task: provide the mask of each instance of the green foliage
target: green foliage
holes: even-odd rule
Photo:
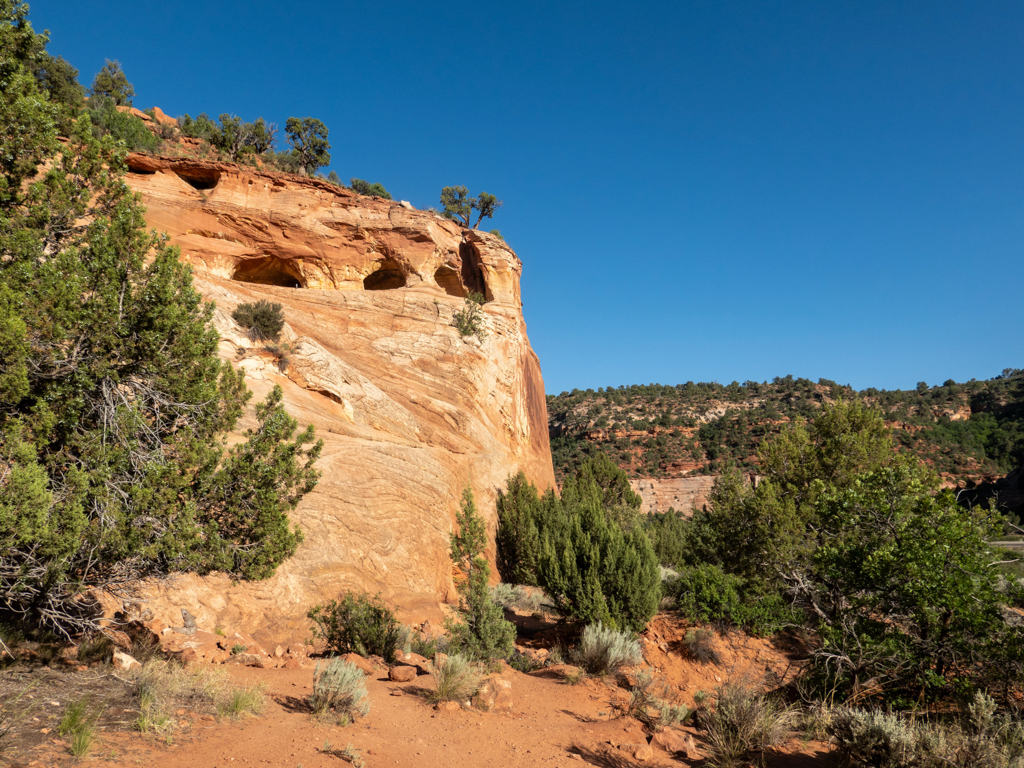
[[[370,183],[358,178],[352,178],[350,184],[351,188],[358,193],[362,195],[379,197],[390,201],[393,197],[386,190],[382,184],[378,183]]]
[[[686,546],[688,525],[682,514],[671,508],[666,513],[650,513],[645,522],[645,528],[659,562],[663,566],[672,568],[677,567],[683,562],[687,551]]]
[[[458,220],[465,226],[469,228],[473,211],[477,210],[479,214],[477,221],[473,228],[477,229],[483,218],[492,218],[495,211],[504,204],[493,195],[483,192],[477,197],[470,197],[466,186],[458,186],[444,187],[441,192],[440,200],[444,217],[453,220]]]
[[[263,709],[266,703],[266,696],[263,686],[257,683],[251,683],[232,688],[217,706],[218,714],[223,717],[238,718],[246,714],[259,714]]]
[[[700,564],[682,570],[664,586],[666,593],[674,598],[678,611],[692,621],[742,627],[756,635],[771,635],[784,627],[801,623],[802,617],[787,604],[780,595],[747,594],[743,589],[744,581],[739,577],[724,571],[720,566],[709,564]]]
[[[223,113],[219,118],[220,122],[219,129],[212,129],[212,122],[206,119],[209,126],[203,125],[202,130],[210,135],[208,141],[231,158],[236,161],[263,154],[272,150],[275,144],[276,126],[272,124],[267,124],[262,117],[251,123],[243,122],[239,117]],[[207,116],[200,114],[200,119]]]
[[[804,568],[814,547],[815,503],[828,488],[848,487],[862,473],[875,469],[892,455],[892,443],[881,417],[860,403],[840,403],[827,409],[810,425],[798,421],[761,447],[760,455],[763,478],[752,488],[738,472],[727,472],[717,479],[709,498],[710,512],[700,522],[708,527],[708,539],[714,543],[712,552],[691,552],[692,558],[727,564],[726,570],[743,578],[751,589],[773,593],[787,583],[795,568]]]
[[[363,671],[349,662],[339,658],[334,658],[318,662],[314,671],[314,684],[310,702],[313,712],[320,717],[333,710],[339,717],[351,722],[358,716],[366,717],[370,710],[369,696],[366,690]]]
[[[243,328],[254,341],[269,340],[274,342],[278,341],[285,322],[283,308],[281,304],[264,299],[260,299],[254,303],[246,302],[238,305],[232,313],[232,318]]]
[[[289,143],[293,149],[299,164],[310,176],[319,168],[330,164],[331,157],[328,151],[331,147],[327,140],[329,132],[324,123],[317,119],[310,117],[300,118],[288,117],[285,128]]]
[[[504,242],[504,238],[500,230],[496,229],[493,229],[488,232],[493,235],[497,237]]]
[[[510,610],[515,609],[533,613],[540,610],[543,595],[537,590],[533,590],[519,584],[500,583],[490,588],[491,599],[496,603]]]
[[[451,558],[467,577],[458,587],[461,597],[461,623],[447,622],[451,645],[472,659],[508,658],[514,650],[515,626],[504,619],[503,608],[492,600],[488,584],[490,569],[482,555],[487,542],[486,529],[482,518],[477,511],[471,490],[468,486],[464,491],[460,510],[455,517],[459,532],[451,534]]]
[[[537,585],[537,569],[540,553],[539,517],[542,513],[541,504],[536,487],[529,481],[521,470],[517,475],[508,479],[505,492],[499,489],[496,503],[498,518],[498,528],[496,533],[497,567],[503,581],[523,585]]]
[[[464,300],[464,308],[453,313],[452,326],[458,329],[461,337],[475,335],[479,340],[483,341],[487,334],[485,327],[485,318],[480,306],[484,303],[482,295],[478,293],[473,293]]]
[[[399,641],[401,628],[393,612],[378,595],[372,596],[367,594],[346,592],[339,601],[333,600],[323,605],[314,606],[306,615],[316,623],[311,629],[312,636],[325,642],[329,653],[342,654],[353,652],[365,657],[377,655],[389,662],[393,660]]]
[[[200,114],[194,119],[187,113],[179,119],[179,128],[183,136],[200,139],[214,146],[218,146],[221,142],[221,131],[217,124],[205,113]]]
[[[108,135],[116,141],[124,143],[125,148],[131,151],[141,151],[154,152],[161,141],[147,128],[145,123],[141,118],[126,112],[119,111],[114,100],[98,95],[90,99],[87,111],[97,137]]]
[[[95,137],[87,114],[75,120],[66,145],[56,142],[56,118],[62,111],[40,92],[32,70],[40,41],[24,18],[25,7],[0,4],[0,195],[0,348],[0,504],[0,609],[32,624],[40,623],[67,633],[95,627],[93,607],[81,596],[96,588],[126,598],[139,579],[185,570],[202,573],[218,569],[239,578],[265,578],[294,551],[302,535],[289,526],[287,513],[317,481],[314,463],[320,451],[309,429],[291,443],[296,424],[282,411],[280,389],[257,408],[258,426],[243,443],[227,451],[223,435],[234,426],[249,396],[241,376],[217,358],[217,334],[210,324],[212,309],[193,288],[190,271],[161,237],[147,233],[140,205],[123,182],[125,150],[109,136]]]
[[[95,77],[91,89],[91,97],[104,97],[111,100],[118,106],[131,106],[135,93],[132,84],[128,81],[120,63],[116,61],[107,60],[104,66]]]
[[[761,447],[763,479],[753,488],[736,474],[725,474],[716,481],[708,514],[694,517],[695,535],[690,537],[690,561],[720,564],[723,574],[713,573],[710,566],[699,566],[684,576],[691,586],[676,586],[683,609],[707,615],[728,613],[735,622],[739,589],[745,590],[741,604],[761,609],[780,602],[785,591],[821,637],[821,647],[814,653],[814,676],[821,689],[847,697],[881,696],[902,707],[918,696],[946,696],[960,687],[998,679],[1022,679],[1022,645],[1001,616],[998,576],[986,540],[1000,532],[1001,517],[978,508],[963,510],[951,491],[938,492],[938,479],[912,458],[896,453],[879,415],[858,403],[840,403],[825,409],[811,425],[797,423]]]
[[[564,480],[561,499],[550,490],[538,499],[535,489],[519,476],[509,479],[506,493],[499,494],[498,560],[504,577],[542,586],[562,613],[584,623],[601,624],[640,632],[655,612],[660,598],[660,578],[657,560],[649,539],[638,524],[624,530],[623,522],[630,520],[640,506],[640,498],[633,493],[623,472],[605,456],[595,456],[585,462],[576,475]]]
[[[588,673],[598,675],[614,673],[624,666],[632,666],[641,663],[643,659],[640,644],[630,633],[616,630],[599,623],[585,626],[580,641],[573,654],[573,661]]]
[[[46,92],[51,102],[63,105],[71,112],[77,113],[81,108],[85,95],[85,89],[77,80],[79,71],[61,57],[54,57],[42,50],[38,56],[34,73],[40,90]],[[61,129],[65,131],[70,130],[71,120],[62,121]]]

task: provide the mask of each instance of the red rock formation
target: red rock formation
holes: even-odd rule
[[[202,625],[230,625],[259,636],[307,631],[306,609],[349,588],[377,592],[409,614],[437,615],[438,601],[453,600],[448,538],[463,486],[472,484],[479,509],[494,531],[496,490],[520,468],[541,488],[555,485],[548,442],[546,403],[539,364],[527,338],[519,294],[520,260],[499,237],[462,228],[434,214],[360,195],[325,182],[220,163],[132,155],[128,181],[142,196],[150,227],[166,232],[196,272],[196,287],[217,305],[215,323],[222,336],[221,354],[246,371],[248,385],[260,399],[276,384],[284,387],[286,408],[304,425],[312,422],[326,445],[320,463],[324,478],[291,516],[307,536],[298,553],[267,582],[235,585],[223,577],[183,577],[151,590],[157,615],[175,616],[179,607],[190,610]],[[251,343],[230,317],[235,305],[263,297],[284,305],[287,324],[280,340],[292,349],[282,358]],[[450,321],[471,289],[485,293],[486,338],[461,337]]]

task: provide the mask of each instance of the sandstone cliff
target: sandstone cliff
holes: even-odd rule
[[[276,384],[283,386],[287,409],[303,426],[312,422],[325,443],[320,483],[291,516],[307,536],[298,553],[267,582],[237,585],[222,577],[183,577],[152,591],[158,617],[170,622],[179,607],[189,608],[203,626],[227,625],[264,636],[305,633],[307,607],[350,588],[378,592],[411,617],[438,616],[438,602],[453,600],[448,540],[462,488],[471,483],[480,509],[494,531],[496,490],[520,468],[542,489],[554,484],[548,438],[546,405],[539,363],[527,339],[519,292],[520,260],[501,239],[400,204],[362,196],[327,183],[221,163],[131,155],[128,181],[142,196],[150,227],[166,232],[195,270],[197,288],[217,305],[215,323],[222,336],[221,355],[246,371],[248,385],[260,399]],[[281,339],[292,350],[274,355],[247,340],[230,316],[235,305],[263,297],[284,305],[287,323]],[[461,337],[450,321],[470,289],[486,294],[487,338]]]

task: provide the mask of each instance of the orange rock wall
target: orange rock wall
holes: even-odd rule
[[[156,615],[173,625],[179,608],[187,608],[204,628],[227,625],[263,638],[304,635],[307,608],[348,588],[380,593],[408,618],[439,616],[439,602],[454,600],[448,541],[463,486],[470,484],[492,533],[496,522],[494,498],[508,476],[522,469],[541,489],[554,485],[543,383],[539,363],[527,339],[519,292],[520,260],[502,240],[398,203],[363,197],[324,182],[222,164],[131,155],[128,181],[142,196],[150,226],[167,233],[196,271],[196,287],[217,306],[215,323],[222,336],[221,355],[246,371],[248,385],[260,399],[276,384],[284,387],[286,408],[303,426],[312,423],[325,443],[320,484],[291,515],[306,535],[298,553],[267,582],[238,585],[223,577],[185,577],[149,588]],[[246,337],[230,316],[237,304],[263,298],[283,304],[287,323],[280,342],[291,347],[286,366]],[[461,337],[450,321],[470,289],[485,293],[486,338]],[[242,429],[253,424],[251,411]]]

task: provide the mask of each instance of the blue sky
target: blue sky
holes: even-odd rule
[[[136,107],[159,106],[171,115],[226,112],[283,123],[288,116],[315,116],[328,124],[337,174],[383,183],[393,195],[421,207],[436,206],[441,186],[459,184],[493,193],[506,202],[486,228],[498,228],[524,261],[523,308],[549,392],[620,384],[763,380],[788,374],[883,389],[989,377],[1024,365],[1024,3],[1014,2],[574,2],[238,2],[37,0],[29,14],[35,28],[51,30],[50,50],[74,63],[87,86],[107,58],[120,60],[136,89]]]

